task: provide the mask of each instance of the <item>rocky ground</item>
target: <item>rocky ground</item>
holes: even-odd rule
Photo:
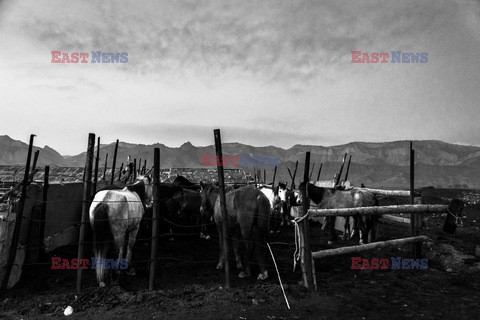
[[[446,215],[433,215],[426,218],[424,232],[432,240],[423,246],[425,257],[429,259],[427,270],[351,270],[351,254],[315,261],[318,292],[308,292],[298,283],[301,278],[299,269],[292,273],[294,248],[292,228],[271,236],[270,241],[291,308],[287,309],[271,259],[269,264],[270,278],[264,282],[233,277],[231,289],[222,288],[223,272],[214,269],[218,253],[215,239],[208,241],[189,236],[172,241],[162,238],[160,247],[161,257],[156,291],[148,292],[148,271],[145,265],[149,255],[149,246],[140,241],[134,255],[137,277],[123,277],[106,288],[98,288],[93,271],[87,269],[83,291],[75,293],[76,270],[51,270],[48,255],[43,264],[25,267],[23,280],[0,300],[0,317],[8,319],[36,319],[65,318],[64,311],[70,305],[74,312],[67,318],[80,319],[99,317],[106,319],[314,319],[480,319],[480,258],[474,254],[480,242],[480,194],[476,191],[434,189],[424,194],[424,203],[444,203],[455,197],[462,198],[468,203],[462,214],[463,225],[452,235],[441,232]],[[371,251],[354,255],[368,258],[412,257],[411,245],[402,247]],[[410,226],[397,223],[382,223],[379,240],[393,239],[409,235]],[[312,251],[326,249],[328,237],[317,224],[312,223]],[[76,246],[63,248],[52,254],[67,258],[76,257]],[[392,204],[392,199],[384,199],[381,204]]]

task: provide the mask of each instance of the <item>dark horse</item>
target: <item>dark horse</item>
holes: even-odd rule
[[[192,182],[187,179],[183,176],[177,176],[172,183],[174,186],[178,186],[185,187],[190,189],[194,189],[199,190],[198,185],[196,185]]]
[[[378,201],[374,194],[366,190],[356,189],[343,190],[339,189],[318,187],[308,182],[307,189],[307,197],[322,209],[349,208],[371,206],[378,206]],[[357,216],[352,217],[354,218],[354,229],[351,236],[354,235],[355,230],[358,230],[359,238],[359,243],[375,242],[378,234],[378,216],[372,215]],[[331,233],[332,238],[332,242],[336,241],[338,238],[335,228],[335,217],[328,217],[328,227]],[[304,187],[305,182],[301,182],[300,188]]]
[[[170,189],[170,195],[169,199],[166,199],[166,204],[168,212],[168,217],[171,222],[178,225],[173,227],[177,230],[179,226],[192,230],[193,227],[197,228],[198,224],[202,226],[200,232],[203,239],[203,227],[200,220],[201,216],[200,214],[201,196],[198,191],[192,190],[177,186],[173,186]]]
[[[270,202],[263,193],[252,186],[246,186],[233,190],[230,187],[226,193],[227,222],[227,226],[230,235],[233,240],[233,245],[238,269],[246,268],[240,272],[239,277],[243,278],[251,275],[250,266],[256,246],[257,248],[260,273],[256,279],[263,280],[269,277],[265,267],[266,255],[266,244],[269,231],[270,213]],[[228,257],[228,252],[224,251],[222,238],[223,232],[222,219],[222,215],[218,190],[213,186],[208,186],[202,189],[202,212],[208,220],[211,212],[211,200],[215,199],[213,210],[213,216],[216,224],[219,237],[220,257],[217,265],[217,269],[223,268],[224,258]],[[245,244],[246,249],[242,266],[242,259],[240,258],[239,245],[240,235]]]

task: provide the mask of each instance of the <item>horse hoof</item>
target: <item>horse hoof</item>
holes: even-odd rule
[[[210,240],[210,236],[208,235],[207,235],[203,238],[206,240]]]
[[[219,262],[216,267],[217,270],[219,270],[223,269],[223,264],[220,262]]]
[[[365,244],[364,243],[364,242],[361,238],[359,241],[360,246],[361,245]]]
[[[268,277],[268,271],[264,271],[264,272],[259,274],[257,278],[257,280],[266,280]]]
[[[134,269],[132,267],[127,273],[128,276],[136,276],[136,273]]]
[[[242,270],[243,268],[242,264],[239,262],[238,262],[236,266],[237,270]]]
[[[330,240],[326,243],[329,245],[334,244],[335,241]]]
[[[276,233],[280,233],[280,230],[277,230]]]
[[[105,287],[106,285],[104,282],[100,282],[99,285],[101,288]]]
[[[270,230],[270,233],[273,234],[275,232],[272,230]]]
[[[241,277],[241,279],[250,277],[250,273],[243,271],[241,271],[238,276],[240,279]]]

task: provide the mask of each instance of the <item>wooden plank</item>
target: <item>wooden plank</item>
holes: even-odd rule
[[[299,230],[300,256],[302,272],[303,284],[306,288],[312,290],[316,290],[315,285],[313,265],[311,248],[310,241],[310,234],[309,219],[303,219],[303,221],[298,224]],[[307,185],[306,182],[301,190],[303,202],[302,207],[302,216],[307,215],[308,211],[309,204],[309,200],[307,196]],[[304,181],[308,181],[309,177],[310,157],[310,152],[306,152],[306,156],[304,170]]]
[[[448,205],[427,205],[404,205],[382,206],[361,207],[351,208],[325,209],[311,208],[309,209],[310,219],[329,216],[347,216],[359,214],[362,215],[377,215],[388,214],[411,213],[444,213],[448,211]]]
[[[389,190],[370,188],[364,188],[354,187],[354,189],[357,189],[371,192],[375,194],[375,195],[386,196],[397,196],[410,197],[410,191],[408,190]],[[419,192],[415,192],[414,194],[416,197],[421,195],[420,194]]]
[[[33,141],[35,136],[33,133],[30,137],[29,146],[27,156],[27,160],[25,169],[21,195],[18,212],[15,218],[15,224],[11,244],[9,250],[9,254],[3,280],[0,289],[0,296],[3,296],[6,292],[9,280],[16,255],[19,241],[24,208],[25,204],[27,188],[30,180],[29,175],[31,160],[33,145]]]
[[[411,237],[398,239],[372,243],[361,245],[345,247],[333,249],[324,250],[315,252],[312,253],[313,258],[317,259],[327,257],[339,255],[344,254],[348,254],[383,248],[408,244],[413,243],[419,243],[427,241],[429,239],[425,236],[417,236],[415,237]]]
[[[406,218],[393,215],[389,214],[385,214],[380,217],[381,222],[383,220],[388,221],[400,223],[410,224],[410,218]]]
[[[114,152],[112,168],[111,185],[113,185],[115,176],[116,162],[118,149],[119,141],[117,138],[116,142]]]
[[[153,195],[152,228],[151,256],[150,262],[149,289],[151,292],[154,288],[156,269],[157,252],[158,236],[158,225],[160,213],[160,196],[159,192],[160,176],[160,148],[154,148],[154,158],[153,181]]]
[[[95,133],[89,133],[85,167],[83,195],[82,211],[82,215],[81,219],[79,239],[78,252],[78,261],[84,258],[84,252],[86,228],[87,222],[88,224],[89,209],[91,198],[91,191],[93,159],[95,143]],[[82,273],[82,268],[77,268],[77,279],[76,288],[77,292],[81,292],[83,274]]]
[[[230,276],[228,256],[229,255],[228,234],[228,218],[227,214],[226,201],[225,191],[224,174],[223,166],[218,163],[217,168],[218,175],[219,189],[220,204],[222,216],[222,233],[223,261],[223,265],[225,273],[225,288],[228,289],[230,288]],[[214,134],[215,144],[217,159],[222,159],[222,149],[220,129],[215,129]]]

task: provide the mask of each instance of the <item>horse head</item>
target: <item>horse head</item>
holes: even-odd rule
[[[209,219],[213,216],[213,210],[214,204],[211,203],[210,198],[210,194],[215,191],[215,187],[212,185],[205,184],[202,182],[200,182],[201,190],[200,188],[201,203],[200,208],[199,210],[202,217],[208,220]]]
[[[144,186],[143,194],[141,195],[139,194],[142,199],[143,202],[144,200],[145,205],[147,208],[151,208],[153,204],[153,184],[150,175],[146,175],[144,176],[141,175],[137,177],[137,182],[135,183],[142,182]]]
[[[286,203],[287,201],[287,192],[288,190],[286,184],[287,183],[279,182],[276,188],[275,193],[278,196],[282,203]]]

